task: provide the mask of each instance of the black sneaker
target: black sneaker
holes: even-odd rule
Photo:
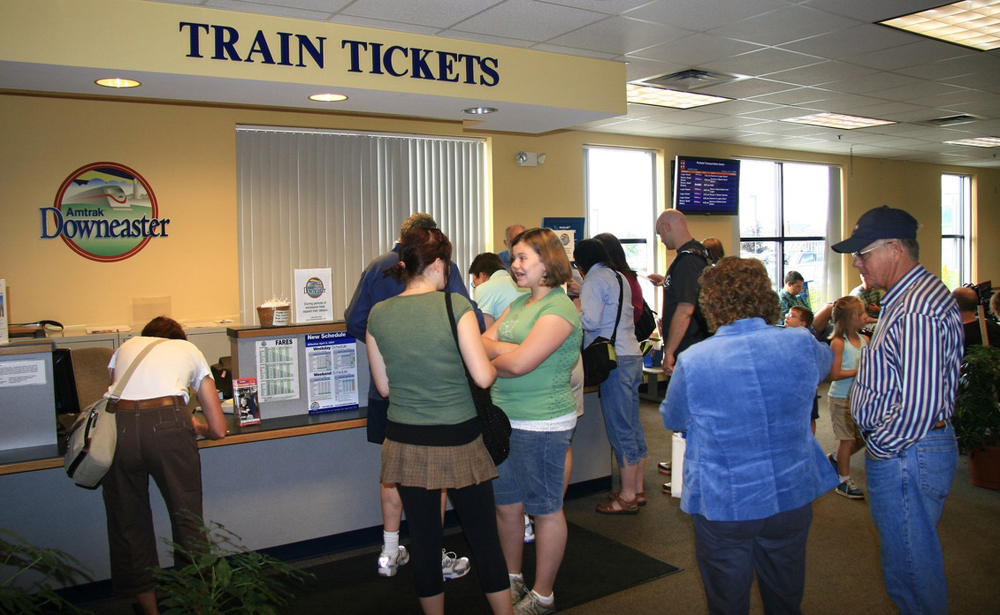
[[[835,453],[831,453],[827,455],[827,459],[831,464],[835,472],[839,472],[838,467],[838,463],[835,456]]]
[[[672,461],[662,461],[657,464],[657,468],[660,473],[670,476],[672,472],[671,464],[672,466]]]

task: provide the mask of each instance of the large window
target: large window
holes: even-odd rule
[[[331,295],[336,317],[342,316],[365,265],[376,256],[391,249],[404,219],[414,212],[430,213],[453,243],[453,259],[464,272],[476,254],[484,251],[487,234],[485,144],[482,140],[253,127],[239,127],[236,136],[237,166],[237,200],[241,320],[247,324],[255,322],[257,304],[274,296],[290,296],[294,268],[333,268]]]
[[[647,150],[599,147],[587,147],[585,151],[587,235],[591,237],[606,232],[614,234],[622,243],[631,267],[642,276],[654,270],[657,242],[655,234],[656,194],[655,152]],[[648,302],[653,299],[653,285],[640,276],[640,282]]]
[[[829,270],[837,264],[837,259],[828,259],[827,239],[832,212],[839,210],[839,171],[835,168],[822,165],[752,160],[742,160],[740,190],[740,253],[742,257],[758,258],[764,263],[771,277],[775,289],[781,288],[787,271],[798,271],[804,278],[810,302],[814,310],[831,296],[833,274]]]
[[[944,174],[941,180],[942,241],[941,252],[941,277],[947,287],[953,289],[971,281],[971,252],[969,239],[971,226],[971,178],[967,176]]]

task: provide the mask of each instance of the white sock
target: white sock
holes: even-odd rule
[[[842,484],[850,478],[850,475],[839,475],[839,479]]]
[[[509,574],[509,578],[512,580],[516,580],[524,582],[523,581],[523,573],[517,573],[513,574]]]
[[[383,543],[382,552],[392,554],[399,550],[399,532],[397,531],[393,532],[383,531]]]
[[[546,597],[541,595],[532,589],[531,593],[535,595],[536,599],[542,604],[546,606],[551,606],[554,602],[554,592]]]

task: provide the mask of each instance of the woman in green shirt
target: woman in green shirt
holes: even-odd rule
[[[365,339],[372,375],[378,393],[389,398],[385,439],[382,450],[381,483],[396,484],[409,523],[415,584],[423,613],[444,614],[444,600],[441,561],[441,491],[446,489],[462,524],[476,563],[482,588],[495,614],[512,613],[505,562],[498,536],[492,480],[498,474],[482,440],[480,424],[465,374],[464,363],[476,384],[487,389],[497,375],[485,352],[474,311],[466,297],[438,292],[447,287],[451,252],[451,241],[438,229],[412,229],[401,239],[400,263],[386,272],[407,285],[401,294],[376,304],[371,310]],[[452,330],[445,301],[450,299],[456,316],[458,347]]]
[[[493,400],[507,413],[513,428],[509,458],[498,467],[499,476],[494,485],[501,540],[509,574],[516,613],[550,613],[554,611],[553,585],[566,548],[567,528],[563,512],[564,468],[567,447],[576,424],[576,404],[570,385],[571,372],[580,355],[582,333],[578,311],[560,286],[571,280],[571,268],[562,243],[550,229],[531,229],[517,236],[511,248],[511,275],[519,287],[531,290],[514,301],[483,335],[485,346],[499,377],[493,388]],[[527,591],[522,574],[524,512],[535,517],[536,555],[536,577],[532,591]]]

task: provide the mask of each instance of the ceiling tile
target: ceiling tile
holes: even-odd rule
[[[536,50],[562,54],[579,56],[605,60],[613,60],[622,57],[618,54],[561,46],[544,43],[540,43],[532,46],[531,48]]]
[[[666,74],[670,74],[687,69],[690,65],[664,61],[648,60],[640,58],[629,57],[625,60],[626,64],[626,81],[630,82]]]
[[[632,9],[649,3],[651,0],[546,0],[546,2],[559,5],[605,13],[611,15],[617,15]],[[493,4],[498,0],[491,0]]]
[[[752,100],[789,105],[800,105],[808,103],[815,103],[824,100],[832,94],[828,91],[815,88],[803,87],[798,87],[774,93],[772,93],[752,96]]]
[[[763,48],[759,45],[701,33],[698,33],[659,44],[634,52],[630,56],[676,62],[694,67],[698,67],[714,60],[736,55]]]
[[[685,30],[621,17],[611,17],[549,40],[549,44],[593,50],[622,55],[656,45],[666,41],[687,36],[690,32]]]
[[[927,99],[937,96],[959,93],[967,90],[940,82],[932,81],[924,81],[919,83],[883,89],[872,94],[884,99],[900,101],[911,101],[921,104],[935,104]]]
[[[340,14],[345,15],[435,27],[439,29],[446,29],[496,4],[496,0],[463,0],[460,4],[450,0],[420,0],[420,2],[398,2],[398,0],[354,0]]]
[[[917,78],[890,72],[880,71],[871,74],[823,84],[823,88],[833,90],[858,94],[876,92],[884,89],[928,83]]]
[[[806,67],[801,67],[769,74],[767,78],[805,86],[816,86],[835,81],[858,77],[876,72],[875,69],[834,61],[828,61],[810,65]]]
[[[948,2],[944,0],[879,0],[874,2],[870,0],[807,0],[801,4],[811,7],[869,22],[875,22],[939,6]]]
[[[782,45],[793,41],[860,25],[859,21],[802,6],[791,6],[784,9],[729,23],[709,31],[714,34],[765,45]]]
[[[729,23],[735,20],[743,19],[788,6],[783,0],[740,0],[736,2],[729,0],[659,0],[627,12],[627,16],[690,30],[703,32]]]
[[[882,70],[893,70],[915,66],[945,59],[967,55],[969,50],[948,43],[923,39],[918,37],[918,41],[910,44],[898,46],[876,52],[854,55],[843,58],[843,61]]]
[[[731,74],[739,74],[751,76],[759,76],[786,70],[810,65],[823,62],[821,58],[775,48],[767,48],[707,63],[702,67],[710,70],[719,71]]]
[[[785,44],[782,48],[820,56],[832,59],[836,59],[880,50],[913,42],[911,35],[897,31],[890,30],[873,24],[864,24],[854,27],[835,31]]]
[[[530,0],[506,0],[455,25],[452,29],[457,31],[531,40],[542,42],[606,18],[604,14]]]
[[[751,78],[698,89],[696,93],[701,93],[727,97],[741,99],[793,89],[795,87],[779,81]]]
[[[374,19],[344,15],[336,15],[330,21],[341,24],[355,26],[405,32],[417,34],[432,35],[438,35],[441,30],[435,27],[404,24],[378,19]],[[470,36],[466,33],[465,40],[471,40]],[[515,46],[528,46],[526,45],[512,45]],[[440,35],[444,36],[446,34],[442,33]]]

